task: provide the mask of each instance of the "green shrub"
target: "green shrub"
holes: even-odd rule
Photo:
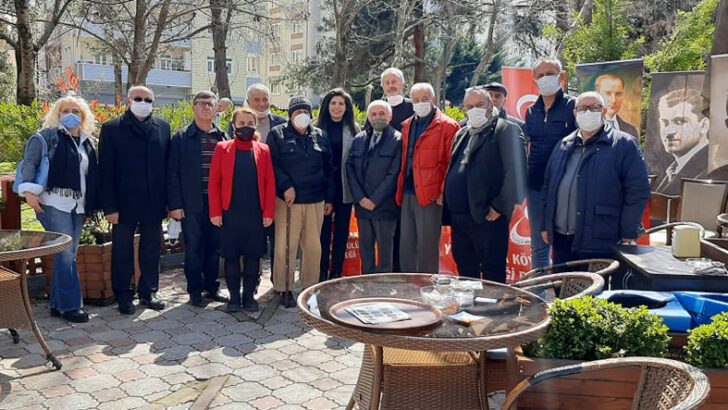
[[[662,357],[667,351],[669,341],[668,328],[659,316],[651,315],[645,307],[627,309],[609,301],[588,297],[568,301],[556,300],[549,310],[552,320],[548,333],[543,338],[526,346],[525,351],[527,355],[534,357],[577,360],[591,360],[627,356],[641,356]]]
[[[699,367],[716,368],[728,368],[728,312],[712,317],[712,323],[699,326],[691,330],[688,337],[688,343],[685,347],[688,363]]]

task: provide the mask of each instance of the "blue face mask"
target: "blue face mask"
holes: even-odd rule
[[[60,124],[68,130],[76,129],[82,122],[81,118],[77,115],[72,113],[65,114],[60,120]]]

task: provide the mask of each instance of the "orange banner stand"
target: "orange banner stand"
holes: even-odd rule
[[[358,225],[355,213],[353,210],[350,222],[349,235],[347,242],[343,266],[342,269],[342,276],[354,276],[361,275],[361,258],[359,246],[359,240]]]
[[[514,283],[519,281],[521,276],[531,269],[531,249],[530,226],[528,218],[527,205],[525,200],[524,203],[516,206],[510,222],[509,235],[509,246],[507,255],[506,274],[506,283]]]

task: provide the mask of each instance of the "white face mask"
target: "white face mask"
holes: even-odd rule
[[[262,118],[267,117],[270,113],[270,109],[268,109],[264,111],[256,111],[257,115],[258,118]]]
[[[400,104],[404,101],[404,96],[400,95],[393,95],[389,96],[385,96],[390,106],[392,107],[396,106]]]
[[[577,113],[576,118],[577,123],[580,129],[587,132],[593,132],[597,130],[602,126],[604,121],[602,112],[584,111],[586,112]]]
[[[560,74],[555,76],[544,76],[537,80],[537,84],[541,95],[544,96],[550,96],[554,95],[558,92],[561,87],[561,78]]]
[[[478,107],[473,107],[466,113],[467,117],[467,125],[472,128],[478,128],[482,126],[487,122],[489,118],[487,109]]]
[[[136,116],[142,118],[146,118],[152,113],[153,105],[154,104],[141,101],[140,102],[132,101],[130,108],[131,112]]]
[[[413,109],[416,115],[420,118],[427,117],[425,116],[429,115],[432,110],[432,106],[431,102],[424,102],[420,103],[417,103],[413,104]]]
[[[311,117],[307,114],[300,114],[293,118],[293,124],[296,128],[301,129],[307,129],[311,122]]]

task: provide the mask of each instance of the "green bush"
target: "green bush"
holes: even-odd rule
[[[532,357],[578,360],[595,360],[613,357],[640,356],[661,357],[667,352],[669,340],[668,329],[659,316],[651,315],[645,307],[635,308],[624,308],[614,303],[590,297],[586,297],[568,301],[556,300],[549,310],[552,320],[548,333],[537,341],[526,346],[525,353]]]
[[[700,326],[691,330],[688,337],[688,343],[685,347],[688,363],[699,367],[716,368],[728,368],[728,312],[712,317],[712,323]]]

